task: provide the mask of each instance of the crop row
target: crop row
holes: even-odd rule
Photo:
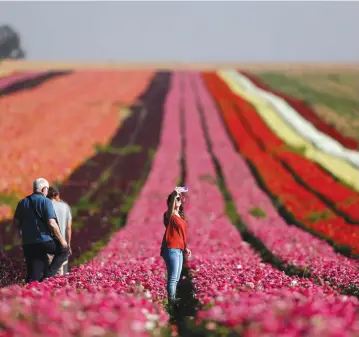
[[[357,261],[343,256],[335,252],[333,248],[326,242],[313,236],[297,227],[286,223],[272,203],[269,197],[257,185],[256,180],[244,158],[237,153],[226,132],[225,121],[229,122],[227,114],[228,110],[224,110],[218,102],[218,96],[215,92],[214,82],[211,75],[207,74],[198,79],[198,92],[206,117],[208,131],[212,140],[214,154],[220,163],[225,181],[232,198],[235,207],[242,220],[242,225],[239,229],[244,232],[248,231],[255,235],[275,256],[279,258],[288,269],[292,266],[302,271],[302,275],[311,275],[320,283],[327,281],[331,286],[340,291],[358,290],[357,272],[359,265]],[[203,82],[217,101],[213,101],[203,87]],[[222,113],[224,121],[220,118]],[[235,124],[235,119],[230,121]]]
[[[325,285],[320,287],[310,278],[291,277],[261,261],[260,256],[244,241],[225,213],[224,198],[216,184],[218,167],[213,165],[211,156],[207,151],[211,141],[217,152],[223,151],[228,154],[227,143],[215,135],[207,144],[204,132],[207,123],[211,135],[223,132],[214,116],[216,112],[197,74],[193,75],[186,75],[184,90],[185,103],[186,173],[186,182],[192,189],[185,211],[189,220],[189,243],[193,251],[193,256],[188,262],[196,292],[196,296],[202,306],[197,316],[195,329],[200,327],[209,333],[216,331],[224,331],[224,326],[242,336],[266,335],[271,336],[289,335],[294,336],[336,336],[341,333],[347,336],[353,333],[358,333],[359,326],[355,321],[358,316],[356,299],[340,295]],[[242,195],[242,201],[247,203],[247,196],[239,188],[237,195]],[[228,176],[227,183],[232,184],[232,176]]]
[[[245,76],[237,72],[232,72],[233,79],[239,86],[252,93],[272,106],[277,115],[281,118],[283,122],[287,123],[295,133],[306,141],[311,142],[316,149],[332,157],[342,161],[343,164],[352,165],[357,171],[359,167],[359,153],[358,151],[345,148],[342,144],[326,134],[315,128],[313,124],[308,121],[298,112],[282,98],[258,87]]]
[[[159,148],[155,156],[149,178],[141,191],[138,199],[128,214],[126,227],[114,235],[108,244],[95,259],[84,265],[74,268],[70,274],[48,280],[39,284],[32,284],[24,287],[12,286],[0,290],[0,332],[7,336],[68,336],[157,336],[164,333],[168,317],[161,304],[166,296],[164,263],[159,255],[159,249],[163,227],[160,223],[167,193],[174,188],[179,173],[177,155],[168,157],[170,153],[177,154],[180,150],[180,138],[179,127],[175,120],[179,117],[178,101],[180,85],[178,76],[174,77],[171,84],[163,80],[169,74],[161,74],[155,79],[157,95],[151,96],[154,109],[164,109],[165,115],[162,123],[156,119],[156,115],[153,110],[151,114],[153,121],[163,126]],[[159,92],[165,91],[171,88],[164,105],[160,98]]]
[[[144,90],[150,79],[150,74],[117,74],[77,73],[45,84],[28,92],[22,92],[15,95],[1,98],[0,105],[2,113],[0,117],[1,125],[0,132],[7,141],[0,144],[3,173],[0,182],[0,198],[3,203],[9,203],[13,208],[17,198],[29,192],[29,180],[40,175],[46,176],[50,181],[62,182],[74,169],[79,167],[86,158],[95,152],[94,145],[108,142],[118,128],[121,117],[120,104],[131,104],[138,95]],[[24,123],[31,123],[34,114],[41,112],[44,116],[32,128],[23,128]],[[0,221],[9,215],[9,207],[4,208],[0,215]],[[104,100],[92,102],[96,95]],[[93,85],[93,81],[97,81],[98,94]],[[123,82],[127,82],[127,86],[123,88]],[[112,92],[111,97],[105,98]],[[19,118],[23,123],[18,124]],[[42,127],[48,123],[49,127]]]
[[[102,335],[115,336],[119,334],[123,336],[148,336],[148,332],[165,325],[167,316],[161,307],[153,302],[151,292],[164,296],[165,287],[161,262],[150,255],[143,256],[142,252],[151,248],[142,244],[140,240],[128,240],[125,229],[118,235],[114,236],[113,240],[102,252],[99,258],[78,268],[74,268],[71,273],[39,284],[35,283],[25,287],[15,286],[0,289],[0,336],[95,336]],[[134,207],[132,218],[140,217]],[[135,231],[129,228],[129,236]]]
[[[0,193],[22,196],[28,192],[28,182],[40,175],[46,176],[51,181],[62,181],[89,156],[93,154],[95,144],[105,144],[113,135],[118,126],[121,105],[131,104],[134,100],[145,88],[154,74],[150,72],[141,73],[121,72],[79,72],[55,79],[28,91],[19,92],[15,95],[5,96],[0,99],[0,132],[5,141],[0,144],[0,160],[2,164],[2,173],[0,183]],[[41,114],[41,119],[34,119],[34,115]],[[24,125],[32,126],[24,129]]]
[[[142,106],[133,108],[133,113],[123,123],[107,147],[102,148],[74,171],[60,188],[62,198],[71,204],[74,217],[72,241],[73,255],[71,259],[78,263],[92,255],[91,250],[98,250],[99,246],[103,246],[109,235],[124,224],[125,217],[134,198],[147,173],[146,165],[150,165],[151,157],[151,151],[155,150],[158,144],[163,110],[161,106],[167,93],[170,78],[168,73],[156,75],[147,89],[139,98],[142,102]],[[16,246],[5,254],[1,259],[2,265],[15,265],[17,268],[1,268],[6,274],[1,276],[1,286],[21,280],[24,269],[20,247]],[[2,222],[0,226],[2,234],[1,239],[5,247],[14,243],[18,235],[17,229],[12,227],[10,222]]]
[[[11,73],[4,75],[0,76],[0,91],[4,90],[5,88],[20,82],[23,82],[27,80],[33,79],[42,75],[46,73],[44,72],[30,72],[26,73]]]
[[[72,175],[62,191],[76,202],[81,201],[78,211],[80,217],[93,208],[103,207],[108,222],[116,227],[125,213],[126,226],[114,235],[107,245],[93,261],[72,269],[71,274],[23,287],[16,286],[0,289],[0,334],[8,337],[17,336],[143,336],[167,334],[166,323],[168,317],[163,310],[165,291],[165,268],[159,252],[163,231],[162,219],[166,197],[177,183],[180,175],[181,136],[185,139],[183,176],[191,191],[184,207],[189,223],[189,245],[193,252],[192,258],[187,262],[200,306],[196,320],[187,322],[189,330],[205,334],[232,332],[242,336],[266,335],[271,336],[351,336],[359,333],[358,314],[358,302],[355,298],[339,295],[343,284],[348,287],[351,274],[346,278],[339,273],[353,273],[357,267],[355,262],[337,255],[326,243],[284,223],[256,183],[244,161],[231,145],[213,99],[207,91],[205,84],[216,100],[225,121],[236,126],[238,122],[230,105],[222,106],[217,91],[219,84],[211,77],[204,76],[205,82],[198,73],[174,73],[170,83],[168,74],[160,74],[155,77],[146,93],[140,99],[148,114],[138,111],[127,121],[136,127],[141,119],[146,126],[140,139],[148,141],[148,149],[156,147],[155,127],[162,130],[158,146],[147,181],[130,211],[131,204],[121,208],[123,189],[124,166],[116,166],[119,162],[131,169],[130,179],[136,179],[136,169],[143,170],[143,156],[136,151],[130,153],[130,158],[117,156],[125,149],[119,141],[132,128],[126,128],[117,134],[110,146],[99,151],[98,156]],[[246,242],[227,216],[233,203],[248,225],[248,229],[263,240],[267,246],[289,263],[308,266],[316,278],[289,276],[262,260],[254,248]],[[100,233],[102,217],[94,218],[90,225],[86,220],[80,227]],[[268,218],[259,219],[250,215],[255,207],[263,211]],[[258,147],[250,137],[246,140],[254,154]],[[86,240],[86,231],[79,236],[79,243]],[[89,185],[90,181],[106,181],[102,184]],[[319,276],[328,281],[318,286]],[[103,164],[101,170],[96,164],[90,169],[92,162]],[[183,135],[180,126],[181,117],[184,121]],[[225,94],[228,103],[235,99]]]
[[[289,113],[288,111],[280,113],[278,109],[278,100],[275,106],[270,102],[262,97],[255,91],[251,90],[247,90],[242,82],[241,77],[235,72],[218,72],[218,74],[225,82],[235,94],[246,100],[247,104],[253,105],[257,112],[273,132],[285,142],[287,146],[295,149],[307,158],[318,164],[339,180],[359,192],[359,170],[350,163],[342,158],[339,154],[333,155],[331,145],[326,149],[326,142],[321,144],[324,149],[319,148],[319,143],[309,140],[309,134],[303,135],[296,131],[287,123],[289,116],[287,116],[285,121],[283,117]],[[291,113],[298,115],[292,108]],[[290,107],[287,104],[286,108]]]
[[[346,147],[354,150],[358,149],[358,143],[356,139],[351,137],[347,137],[343,135],[335,129],[335,127],[327,123],[320,118],[307,103],[301,100],[274,89],[269,86],[265,84],[256,76],[248,72],[240,71],[243,75],[250,79],[256,86],[274,94],[282,98],[289,104],[298,112],[318,129],[336,140]]]
[[[291,172],[287,170],[278,157],[291,167],[303,181],[307,179],[306,173],[313,167],[309,161],[302,160],[299,156],[288,149],[282,147],[278,140],[259,118],[254,107],[240,97],[233,94],[229,88],[215,75],[206,75],[208,85],[220,108],[229,131],[240,151],[250,162],[255,168],[264,184],[269,191],[287,211],[292,218],[297,220],[305,227],[332,241],[339,246],[349,247],[355,254],[359,252],[359,228],[348,223],[341,217],[331,211],[326,204],[297,182]],[[338,186],[338,193],[348,191],[334,181],[331,185],[321,185],[320,191],[328,190],[327,195],[331,194]],[[356,203],[346,206],[346,212],[355,217]],[[317,175],[312,178],[322,179],[323,183],[327,178],[323,172],[316,170]]]

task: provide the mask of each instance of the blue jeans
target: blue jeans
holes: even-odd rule
[[[181,249],[168,248],[164,248],[163,255],[164,260],[166,264],[167,270],[167,285],[168,299],[175,299],[177,285],[180,278],[183,264],[183,253]]]

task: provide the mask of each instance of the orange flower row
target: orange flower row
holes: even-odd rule
[[[0,147],[1,176],[0,181],[0,194],[14,193],[20,197],[30,192],[32,180],[40,176],[45,177],[51,181],[62,181],[79,165],[88,157],[94,153],[94,145],[98,143],[107,143],[118,127],[120,120],[119,106],[123,104],[127,105],[133,103],[136,99],[146,88],[153,76],[154,72],[112,71],[77,72],[57,78],[54,78],[31,90],[23,91],[13,95],[5,96],[0,99],[0,132],[2,140]]]

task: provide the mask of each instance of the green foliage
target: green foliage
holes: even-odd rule
[[[352,185],[351,185],[347,182],[341,178],[337,177],[337,180],[343,185],[349,189],[354,190],[356,193],[356,191],[353,187]]]
[[[262,209],[258,207],[255,207],[251,209],[250,208],[249,212],[251,215],[257,218],[266,218],[267,216],[266,212]]]
[[[92,248],[89,250],[83,253],[76,259],[70,264],[74,265],[78,265],[83,264],[88,262],[95,257],[100,250],[106,245],[110,238],[112,234],[112,232],[111,232],[104,238],[93,243],[92,244]]]
[[[120,215],[110,217],[109,220],[113,227],[111,231],[103,238],[93,243],[91,248],[87,251],[82,253],[77,259],[73,261],[71,265],[77,265],[81,264],[86,263],[95,257],[102,248],[106,246],[113,234],[125,225],[127,215],[133,206],[136,200],[141,189],[145,182],[151,167],[152,163],[155,153],[155,149],[150,148],[148,151],[148,159],[145,166],[143,173],[140,179],[131,183],[131,193],[125,192],[122,201],[120,208]],[[83,197],[80,201],[79,209],[87,209],[91,207],[95,207],[98,205],[89,201],[88,197]]]
[[[226,214],[234,225],[241,231],[242,230],[246,230],[246,226],[245,226],[237,212],[235,204],[230,193],[227,189],[225,183],[224,178],[219,175],[218,176],[217,185],[222,194],[223,197],[225,201],[225,210]]]
[[[222,325],[216,321],[206,320],[202,321],[199,323],[193,320],[187,319],[186,322],[186,336],[191,337],[197,337],[201,336],[212,337],[240,337],[240,333],[236,331],[236,328],[232,328]]]
[[[117,147],[109,145],[105,145],[97,144],[93,146],[97,152],[106,152],[115,154],[122,155],[124,156],[129,154],[138,153],[142,151],[143,149],[141,146],[137,145],[131,145],[123,147]]]
[[[305,156],[307,147],[304,145],[296,145],[298,146],[292,145],[287,145],[290,150],[302,156]]]
[[[328,220],[332,218],[332,215],[331,215],[329,210],[327,209],[322,212],[316,212],[314,211],[310,213],[307,217],[307,220],[311,222],[316,222],[322,220]]]
[[[17,204],[19,200],[19,198],[13,193],[7,193],[9,194],[2,193],[4,194],[0,194],[0,204],[4,204],[9,206],[13,211],[15,211]]]
[[[342,203],[344,204],[342,205],[346,205],[349,206],[355,203],[358,203],[359,201],[359,199],[356,197],[350,197]]]
[[[287,94],[301,99],[311,104],[321,104],[326,106],[341,114],[345,114],[354,117],[357,115],[358,109],[358,101],[354,99],[342,95],[324,92],[311,88],[303,83],[300,80],[282,73],[266,72],[258,74],[258,75],[262,80],[273,88]]]

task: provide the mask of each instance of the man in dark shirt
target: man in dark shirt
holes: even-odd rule
[[[49,184],[47,180],[43,178],[37,178],[33,184],[33,193],[20,201],[17,206],[14,217],[14,225],[21,228],[24,255],[26,260],[27,272],[26,282],[28,283],[41,280],[55,275],[62,264],[68,258],[68,247],[67,243],[62,236],[56,220],[56,215],[51,201],[46,197],[49,188]],[[54,255],[52,262],[49,267],[47,254]]]

